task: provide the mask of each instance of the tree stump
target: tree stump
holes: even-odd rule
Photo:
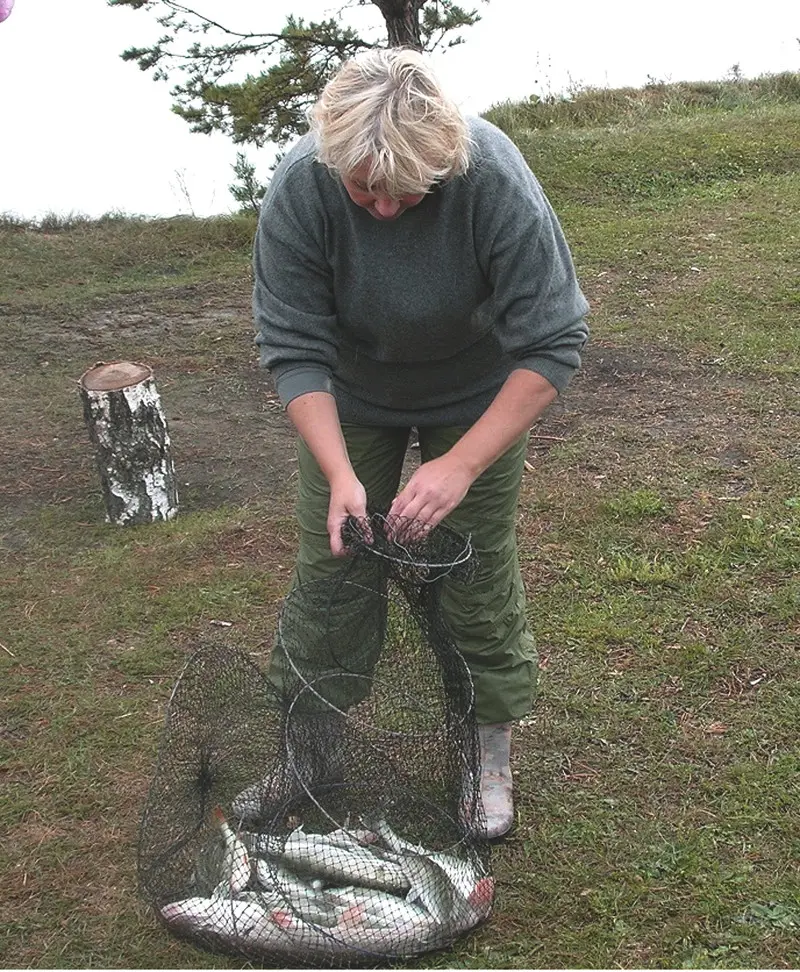
[[[151,368],[146,365],[125,361],[97,362],[80,377],[79,384],[85,419],[96,454],[106,509],[106,521],[120,525],[131,525],[174,519],[178,510],[178,497],[167,424]]]

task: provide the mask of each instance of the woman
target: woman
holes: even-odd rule
[[[254,249],[254,308],[262,365],[269,369],[299,438],[299,549],[294,582],[304,583],[331,575],[346,552],[340,532],[345,520],[378,508],[434,526],[442,521],[472,539],[481,565],[471,585],[448,584],[442,604],[454,639],[474,679],[482,761],[481,794],[489,839],[506,834],[514,822],[510,760],[511,724],[530,712],[536,680],[536,650],[528,627],[515,538],[516,509],[529,430],[577,370],[588,333],[584,320],[587,309],[558,220],[521,154],[506,136],[483,119],[462,117],[418,52],[392,49],[369,52],[345,63],[324,90],[311,115],[311,129],[280,162],[264,198]],[[418,429],[421,463],[407,484],[397,493],[411,427]]]

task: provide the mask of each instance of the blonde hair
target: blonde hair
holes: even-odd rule
[[[469,164],[469,139],[467,125],[459,109],[444,93],[437,78],[421,55],[413,49],[392,48],[370,51],[346,61],[325,87],[309,118],[310,126],[317,137],[317,159],[346,178],[363,167],[362,177],[369,192],[378,189],[393,198],[427,192],[433,184],[463,174]]]

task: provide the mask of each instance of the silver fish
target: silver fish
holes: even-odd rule
[[[402,839],[391,828],[386,820],[382,818],[374,822],[371,827],[391,850],[398,855],[401,867],[408,877],[411,887],[406,899],[411,902],[418,901],[440,925],[452,921],[456,898],[454,888],[447,873],[436,863],[431,858],[425,849]]]
[[[431,926],[430,916],[425,909],[398,896],[373,889],[350,887],[328,888],[324,893],[327,900],[335,901],[341,909],[340,924],[356,927],[360,924],[368,928],[379,929],[396,930],[400,933],[413,927],[421,932],[427,932]]]
[[[255,900],[248,894],[247,899],[235,898],[229,899],[194,897],[165,905],[160,909],[162,917],[169,923],[187,931],[216,939],[223,944],[239,948],[252,947],[268,951],[277,950],[291,954],[303,948],[325,950],[329,939],[309,925],[301,940],[291,929],[294,917],[272,901],[265,904]]]
[[[384,818],[367,824],[398,857],[413,885],[407,900],[418,900],[434,914],[451,923],[459,930],[465,930],[488,916],[494,899],[494,882],[481,866],[479,861],[471,862],[462,856],[451,853],[426,851],[422,846],[408,842],[395,833]],[[452,896],[441,895],[439,872],[443,872],[449,881],[453,892]],[[436,866],[435,872],[418,863],[424,857]],[[448,900],[450,904],[450,914],[445,916]]]
[[[378,900],[378,920],[385,919],[385,927],[422,920],[427,912],[440,927],[452,923],[456,897],[453,885],[445,871],[432,861],[423,848],[402,841],[382,819],[365,833],[378,835],[390,848],[391,853],[378,856],[380,848],[372,847],[365,851],[352,832],[342,829],[323,835],[304,834],[299,828],[290,835],[281,854],[280,843],[272,846],[273,853],[277,851],[283,859],[302,866],[312,866],[332,881],[343,879],[359,886],[355,901],[351,899],[351,907],[368,915],[366,890],[391,893]],[[416,901],[424,910],[420,916]],[[393,896],[405,894],[405,900]],[[373,896],[369,901],[374,905],[376,900]]]
[[[259,837],[255,843],[255,853],[275,858],[302,874],[309,873],[325,878],[328,883],[341,884],[353,884],[397,894],[404,894],[412,888],[409,880],[397,859],[373,846],[363,846],[354,839],[349,841],[341,832],[335,832],[332,840],[326,835],[305,833],[299,827],[284,839],[273,837]]]
[[[416,955],[430,948],[431,938],[422,917],[404,925],[395,924],[387,928],[376,928],[360,919],[360,912],[350,907],[342,909],[335,927],[322,930],[286,909],[276,906],[273,896],[267,896],[265,903],[259,902],[253,892],[245,892],[242,897],[229,900],[194,897],[168,904],[161,908],[161,915],[169,924],[218,941],[224,945],[272,954],[277,952],[299,960],[316,961],[333,957],[352,960],[368,953],[399,957]]]
[[[329,936],[326,948],[327,955],[357,957],[369,952],[387,956],[410,956],[429,950],[439,931],[425,911],[390,894],[372,889],[338,889],[341,893],[322,892],[327,901],[336,900],[337,920],[335,925],[323,930]],[[297,935],[299,941],[305,944],[309,925],[298,917],[285,915],[283,927]]]
[[[378,839],[378,835],[374,831],[363,828],[354,828],[342,827],[323,835],[326,841],[334,845],[344,847],[358,846],[363,847],[369,847],[375,844]]]
[[[410,889],[406,897],[407,902],[418,902],[440,926],[452,922],[456,899],[454,888],[447,874],[434,862],[429,857],[410,853],[403,856],[400,864],[410,883]]]
[[[248,850],[248,881],[254,876],[261,889],[233,892],[231,882],[214,898],[193,897],[164,906],[160,912],[167,922],[211,936],[231,946],[313,962],[332,957],[350,961],[371,954],[389,957],[411,957],[444,945],[489,914],[494,894],[493,883],[478,864],[454,853],[430,852],[397,836],[384,819],[368,830],[337,829],[328,834],[306,834],[300,826],[284,838],[235,833],[215,814],[224,838],[233,884],[241,888],[244,874],[241,846]],[[270,860],[258,860],[256,854],[266,855]]]
[[[334,902],[327,901],[314,884],[303,881],[300,877],[277,862],[260,859],[256,861],[257,884],[270,893],[270,899],[277,898],[285,908],[287,906],[304,920],[324,926],[336,925],[338,914]]]
[[[304,880],[298,875],[275,860],[256,859],[256,878],[259,888],[271,891],[278,890],[286,890],[296,893],[310,895],[317,890],[311,883]]]
[[[429,853],[424,847],[405,840],[395,833],[384,818],[378,818],[374,820],[367,818],[362,818],[362,822],[383,841],[392,852],[401,855],[407,853],[422,855]]]

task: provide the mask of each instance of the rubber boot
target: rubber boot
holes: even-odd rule
[[[483,824],[479,831],[479,835],[488,840],[500,838],[510,831],[514,823],[513,786],[510,761],[511,723],[478,725],[481,764],[480,787],[480,798],[483,814]]]

